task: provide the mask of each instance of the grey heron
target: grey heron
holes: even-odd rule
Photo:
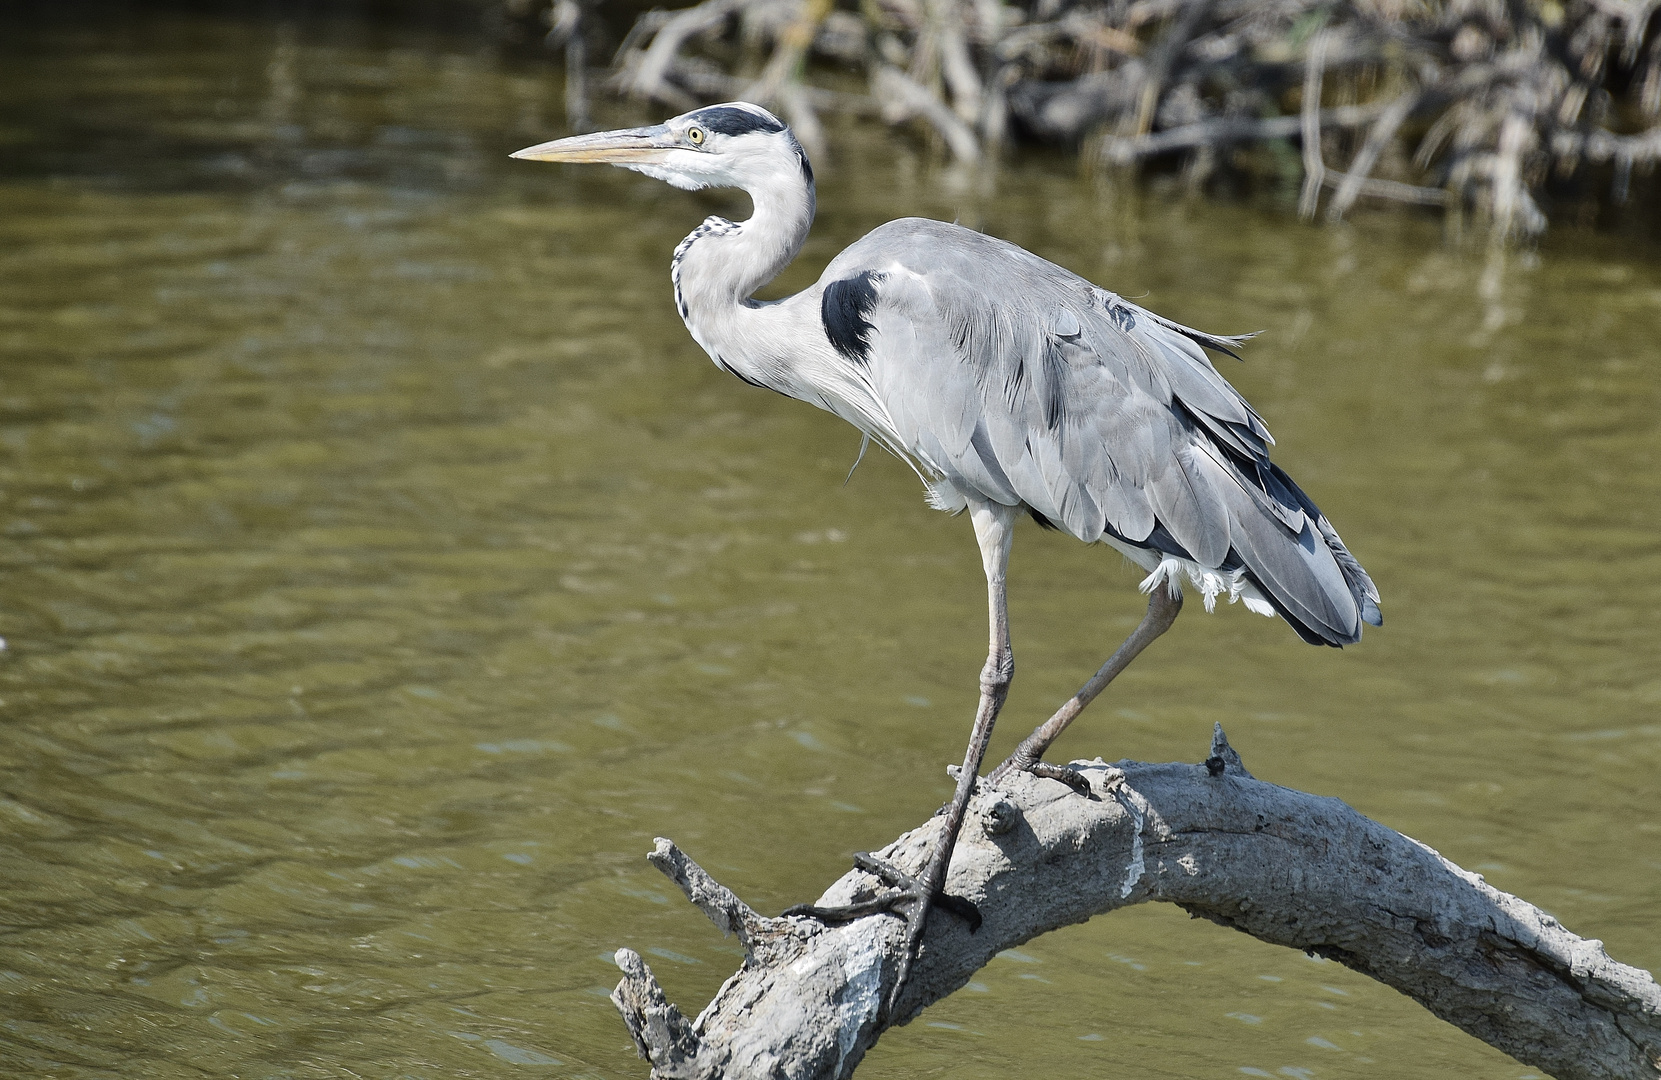
[[[749,193],[754,213],[741,223],[709,216],[673,252],[674,303],[694,339],[720,367],[743,380],[833,412],[913,467],[938,510],[969,513],[988,585],[990,639],[971,736],[944,828],[919,879],[864,855],[859,859],[889,887],[868,902],[833,909],[801,905],[790,911],[835,921],[891,910],[907,919],[907,937],[888,1007],[899,999],[933,902],[978,922],[973,906],[943,895],[949,862],[989,740],[1014,672],[1004,584],[1014,525],[1022,513],[1088,543],[1103,541],[1146,571],[1147,615],[1095,675],[991,774],[992,783],[1019,769],[1090,791],[1076,772],[1044,762],[1041,756],[1080,711],[1178,616],[1184,586],[1198,590],[1208,612],[1220,597],[1285,621],[1308,643],[1340,646],[1360,640],[1362,623],[1381,624],[1378,590],[1317,506],[1268,456],[1272,439],[1260,416],[1213,367],[1204,349],[1232,353],[1245,339],[1203,333],[1161,317],[1019,247],[956,225],[914,218],[885,223],[842,251],[812,287],[779,301],[752,298],[797,255],[815,214],[815,186],[807,156],[787,126],[758,105],[736,102],[693,110],[659,125],[576,136],[519,150],[516,159],[620,165],[685,189],[733,186]]]

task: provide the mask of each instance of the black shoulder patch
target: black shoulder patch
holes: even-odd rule
[[[862,364],[866,362],[872,326],[868,318],[876,303],[876,287],[886,275],[868,270],[854,276],[832,282],[825,288],[822,299],[822,319],[827,337],[838,352],[851,361]]]
[[[770,115],[730,106],[721,106],[698,111],[691,118],[712,132],[730,136],[736,136],[759,131],[773,133],[784,131],[784,125]]]
[[[814,174],[805,151],[798,147],[796,152],[798,157],[803,176],[807,183],[812,184],[814,181]]]

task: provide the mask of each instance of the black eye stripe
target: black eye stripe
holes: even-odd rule
[[[784,125],[771,117],[734,107],[716,107],[700,111],[694,115],[699,124],[708,131],[730,136],[759,132],[775,133],[784,130]]]

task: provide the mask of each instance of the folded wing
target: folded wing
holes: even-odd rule
[[[859,351],[848,350],[895,426],[889,436],[954,489],[1010,505],[1025,504],[1037,517],[1087,542],[1107,538],[1226,573],[1240,572],[1308,642],[1341,645],[1359,640],[1362,622],[1380,622],[1377,589],[1312,501],[1268,456],[1272,438],[1255,410],[1215,370],[1201,346],[1230,351],[1244,339],[1207,335],[1170,322],[1013,245],[943,223],[908,218],[880,228],[843,253],[825,273],[828,314],[839,283],[858,278],[861,292]]]

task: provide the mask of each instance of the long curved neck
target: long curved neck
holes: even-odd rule
[[[714,217],[708,219],[676,248],[672,269],[677,306],[696,340],[724,367],[723,340],[731,335],[739,310],[752,307],[751,294],[778,275],[789,264],[804,243],[816,211],[813,183],[804,165],[773,170],[761,181],[747,188],[755,207],[752,217],[740,223]]]
[[[748,382],[833,412],[868,433],[877,433],[885,445],[899,445],[890,433],[892,422],[855,365],[842,361],[826,335],[815,289],[771,303],[752,300],[753,292],[777,276],[796,257],[808,234],[815,212],[814,184],[805,156],[798,151],[752,173],[744,187],[755,205],[752,217],[738,224],[715,216],[708,219],[677,247],[672,271],[677,307],[693,338],[719,367]]]

